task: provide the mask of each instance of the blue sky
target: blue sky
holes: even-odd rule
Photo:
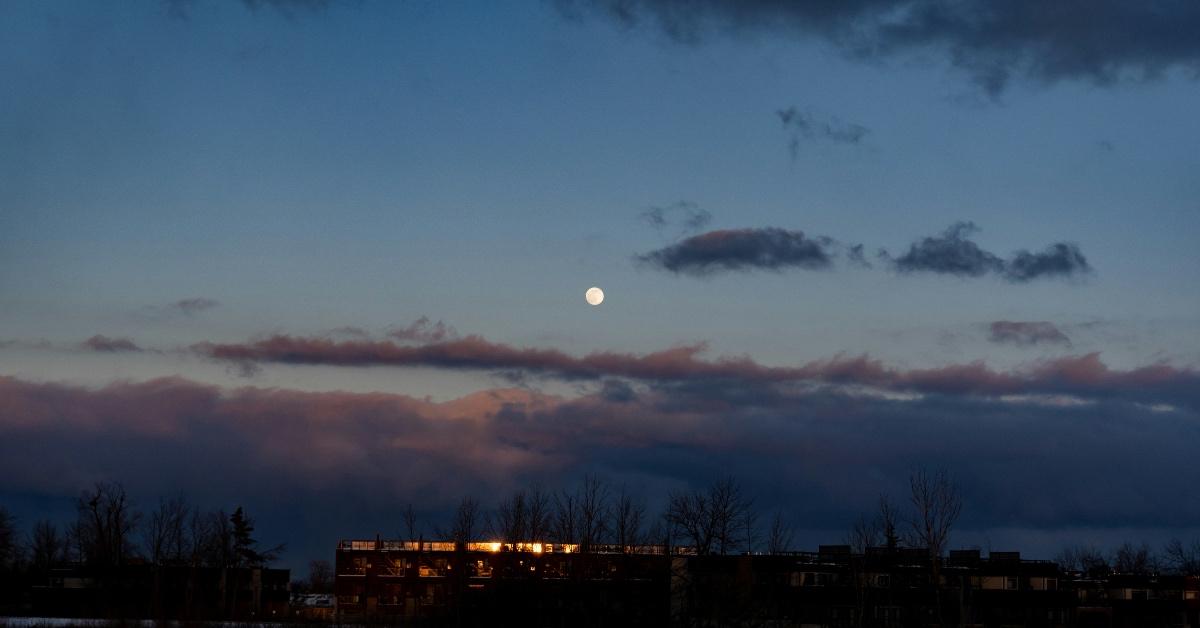
[[[998,94],[987,94],[936,45],[862,60],[808,30],[738,29],[680,43],[648,18],[631,28],[606,17],[604,9],[566,11],[554,3],[424,2],[266,3],[249,8],[238,2],[12,2],[0,6],[0,152],[0,371],[16,382],[89,387],[172,376],[229,390],[245,387],[388,393],[443,401],[512,384],[495,369],[270,363],[251,376],[189,348],[198,343],[240,343],[278,333],[307,338],[352,325],[379,337],[424,315],[502,345],[555,349],[575,356],[603,350],[636,355],[706,341],[705,357],[746,356],[762,365],[791,366],[839,356],[869,355],[902,370],[981,362],[999,371],[1098,352],[1108,368],[1122,372],[1163,363],[1192,378],[1200,358],[1200,251],[1200,116],[1195,54],[1182,50],[1159,78],[1098,83],[1091,76],[1015,76]],[[695,235],[651,228],[640,214],[683,201],[712,214],[709,230],[776,227],[863,245],[870,269],[840,262],[832,268],[735,271],[697,278],[636,263],[634,257]],[[882,248],[894,255],[962,220],[978,225],[972,241],[1001,257],[1069,241],[1085,255],[1092,272],[1016,284],[1000,278],[900,272],[875,254]],[[792,107],[828,124],[857,124],[868,130],[857,143],[795,136],[776,113]],[[1003,343],[988,339],[994,321],[1049,322],[1071,343]],[[79,491],[67,481],[24,484],[9,477],[0,493],[62,500]],[[142,351],[97,354],[78,345],[95,334],[133,340]],[[681,470],[638,470],[670,487],[707,476],[693,460]],[[810,527],[834,530],[861,499],[831,505]],[[320,547],[321,537],[361,532],[344,521],[323,524],[297,547]],[[528,384],[547,394],[588,395],[577,382],[551,379]],[[169,304],[201,296],[220,305],[187,315]],[[1122,505],[1087,522],[1123,530]],[[588,308],[581,295],[592,284],[606,289],[605,304]],[[1053,528],[1031,513],[1010,525],[1027,531]],[[1178,405],[1184,434],[1195,429],[1196,406]],[[965,462],[956,472],[970,484],[984,471]],[[396,499],[431,489],[418,483],[394,490]],[[607,465],[579,456],[573,472]]]

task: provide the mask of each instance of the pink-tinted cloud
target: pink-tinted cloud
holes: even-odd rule
[[[393,531],[405,502],[417,500],[428,513],[445,513],[461,496],[474,495],[490,506],[507,490],[537,482],[554,489],[589,471],[660,488],[702,483],[723,473],[735,473],[768,508],[801,504],[816,527],[842,526],[884,490],[903,491],[902,481],[914,460],[950,467],[970,489],[966,527],[1002,520],[1031,526],[1108,525],[1155,522],[1182,525],[1200,515],[1200,504],[1179,504],[1178,494],[1200,479],[1193,467],[1196,406],[1163,412],[1118,396],[1093,396],[1087,404],[1050,404],[966,394],[895,396],[858,395],[853,387],[704,381],[598,382],[573,399],[521,389],[492,389],[441,403],[389,393],[318,392],[254,387],[227,389],[176,378],[114,383],[98,389],[0,376],[0,493],[69,498],[97,479],[120,480],[146,501],[177,490],[221,504],[243,503],[262,515],[262,535],[321,553],[339,537]],[[1155,391],[1179,374],[1166,366],[1115,372],[1092,355],[1048,365],[1024,374],[1090,388],[1141,381]],[[982,381],[978,387],[1009,387],[1021,377],[1000,378],[978,364],[951,371],[890,371],[866,359],[823,363],[844,378]],[[1095,468],[1126,460],[1129,468],[1104,483],[1094,483]],[[321,515],[309,538],[296,538],[296,520]]]
[[[349,366],[404,366],[517,373],[570,380],[621,378],[658,383],[670,383],[723,380],[758,386],[790,383],[839,384],[913,393],[971,395],[1045,394],[1126,395],[1136,398],[1152,395],[1186,396],[1200,384],[1200,375],[1195,369],[1161,364],[1124,371],[1111,369],[1095,354],[1041,361],[1016,370],[997,370],[980,361],[938,367],[905,369],[888,365],[867,356],[838,356],[797,366],[767,366],[745,356],[704,359],[705,344],[688,345],[645,354],[596,352],[577,357],[555,349],[515,347],[473,335],[458,339],[420,344],[400,344],[390,341],[339,341],[327,338],[278,335],[247,343],[194,345],[193,349],[206,356],[250,366],[267,363]]]

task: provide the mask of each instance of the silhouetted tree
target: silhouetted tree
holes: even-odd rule
[[[240,567],[261,567],[275,560],[285,547],[280,545],[265,549],[261,548],[258,541],[252,537],[255,530],[254,521],[246,514],[240,505],[229,518],[232,536],[234,565]]]
[[[404,532],[408,541],[420,541],[422,536],[417,516],[410,502],[406,507],[402,514],[402,522],[404,526]]]
[[[641,543],[643,522],[645,515],[645,506],[643,502],[635,498],[627,491],[626,486],[621,485],[613,507],[613,541],[625,552],[627,548]]]
[[[942,616],[940,563],[953,526],[961,512],[962,502],[959,490],[943,468],[932,473],[920,467],[910,475],[911,503],[913,510],[909,523],[911,537],[915,545],[927,548],[930,560],[931,581],[934,591],[940,626],[946,624]]]
[[[48,574],[50,569],[63,560],[66,550],[66,540],[51,521],[43,519],[35,523],[30,534],[29,544],[31,565],[36,575],[43,576]]]
[[[563,490],[554,496],[553,528],[555,540],[560,543],[574,543],[578,541],[578,532],[579,510],[578,503],[575,495],[569,491]]]
[[[576,501],[578,505],[578,529],[581,551],[588,552],[594,545],[602,542],[609,529],[609,519],[610,515],[609,502],[610,490],[606,482],[594,475],[585,476],[577,492]]]
[[[544,541],[549,537],[552,527],[552,497],[538,485],[534,485],[529,491],[526,501],[527,507],[527,526],[530,539],[536,541]]]
[[[1166,564],[1175,572],[1181,575],[1194,576],[1200,576],[1200,540],[1195,540],[1189,545],[1185,545],[1180,539],[1173,539],[1165,545],[1163,552]]]
[[[1157,561],[1148,544],[1135,545],[1129,542],[1124,542],[1114,553],[1112,564],[1113,571],[1126,574],[1150,575],[1157,571]]]
[[[777,510],[773,515],[771,524],[766,539],[768,553],[773,554],[790,551],[793,541],[794,534],[790,524],[785,521],[781,511]]]
[[[1103,576],[1113,572],[1108,559],[1100,549],[1089,545],[1074,545],[1063,548],[1054,559],[1064,571],[1077,571],[1090,576]]]
[[[145,556],[152,564],[159,565],[184,560],[187,554],[187,523],[191,510],[183,496],[177,495],[170,498],[160,499],[158,506],[146,519],[142,532]]]
[[[315,593],[330,593],[333,589],[334,575],[332,565],[326,560],[314,560],[309,563],[309,576],[307,584],[310,592]]]
[[[509,543],[515,543],[528,539],[528,516],[525,490],[516,490],[499,504],[489,522],[489,533]]]
[[[123,564],[133,551],[132,536],[140,517],[134,510],[122,484],[101,482],[96,484],[92,490],[83,492],[77,502],[78,520],[72,529],[80,554],[80,560],[94,566],[105,568]]]
[[[453,542],[464,545],[472,541],[479,527],[479,505],[477,500],[467,496],[461,500],[454,514],[448,534],[439,534],[444,537],[448,536]]]
[[[669,523],[684,542],[693,546],[698,554],[725,554],[736,547],[747,518],[752,516],[752,500],[744,495],[740,486],[733,478],[728,477],[711,484],[708,488],[670,494],[667,517]]]
[[[0,570],[6,570],[11,568],[17,557],[19,547],[17,542],[16,523],[15,517],[5,508],[0,505]]]

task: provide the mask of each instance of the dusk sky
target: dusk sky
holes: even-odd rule
[[[1063,544],[1200,538],[1200,4],[1186,0],[1128,1],[764,0],[584,0],[497,2],[303,0],[76,2],[0,1],[0,368],[0,500],[26,524],[46,513],[67,520],[80,491],[99,480],[120,480],[143,507],[180,491],[204,507],[247,507],[266,542],[288,542],[285,566],[331,557],[338,538],[397,536],[400,510],[410,501],[432,528],[467,494],[492,507],[507,491],[535,483],[557,489],[590,472],[644,493],[653,511],[666,493],[734,474],[764,511],[784,510],[803,549],[838,541],[884,491],[902,499],[910,469],[945,467],[963,487],[964,513],[951,543],[1050,556]],[[604,288],[601,306],[583,300],[589,286]]]

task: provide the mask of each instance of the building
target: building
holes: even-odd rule
[[[426,625],[621,626],[750,626],[923,628],[933,626],[1064,628],[1200,627],[1200,580],[1181,576],[1110,575],[1098,580],[1064,572],[1052,561],[1022,559],[1018,552],[952,551],[949,556],[932,562],[926,550],[873,548],[856,554],[847,546],[823,546],[816,552],[700,556],[686,548],[597,546],[584,553],[578,546],[535,543],[454,543],[366,540],[341,542],[336,553],[336,615],[349,621],[368,618],[419,621]]]

